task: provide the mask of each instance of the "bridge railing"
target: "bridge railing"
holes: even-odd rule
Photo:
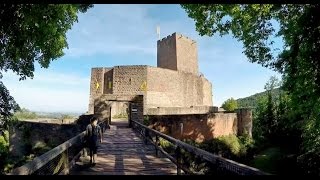
[[[201,149],[164,134],[159,132],[144,125],[137,121],[131,120],[132,128],[135,129],[144,137],[145,143],[152,143],[155,147],[157,157],[160,151],[174,163],[176,164],[177,168],[177,175],[182,174],[182,169],[185,174],[202,174],[192,170],[184,164],[182,160],[183,158],[183,154],[187,153],[192,154],[195,158],[193,159],[200,159],[209,165],[213,169],[215,169],[215,172],[220,174],[223,173],[227,174],[244,175],[267,175],[267,173],[263,172],[258,169],[224,158]],[[173,144],[175,149],[173,154],[166,152],[160,145],[160,137],[168,141]]]
[[[42,155],[33,159],[33,160],[20,167],[14,169],[7,175],[58,175],[58,174],[62,175],[69,174],[69,170],[73,167],[83,152],[83,148],[84,148],[83,144],[86,131],[83,132],[54,148]],[[98,124],[102,127],[102,131],[106,130],[105,126],[105,122],[101,122]]]

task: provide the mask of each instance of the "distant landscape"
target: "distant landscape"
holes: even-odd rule
[[[25,108],[20,108],[22,109],[18,111],[14,114],[17,119],[22,120],[42,119],[60,119],[58,120],[67,119],[73,119],[78,117],[82,114],[85,114],[83,113],[65,112],[36,112],[29,110]]]
[[[259,100],[260,98],[268,96],[266,91],[258,93],[257,93],[253,95],[243,98],[236,99],[239,108],[245,107],[244,108],[248,107],[252,108],[256,108]],[[276,100],[278,99],[280,90],[279,88],[276,88],[271,91],[272,97]]]

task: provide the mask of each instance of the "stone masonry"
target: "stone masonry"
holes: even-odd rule
[[[252,122],[252,117],[251,110],[240,110],[237,112],[218,112],[218,107],[213,107],[212,92],[212,85],[203,75],[199,75],[197,46],[196,42],[178,33],[175,33],[157,42],[157,67],[153,67],[145,65],[105,67],[92,68],[91,75],[90,92],[89,109],[88,113],[97,115],[103,120],[111,121],[112,113],[121,111],[120,109],[116,110],[112,110],[112,108],[117,108],[117,102],[128,104],[129,118],[142,121],[144,116],[150,116],[151,123],[153,127],[176,138],[183,138],[193,139],[199,142],[208,139],[223,135],[235,134],[239,135],[247,133],[251,136]],[[163,128],[170,131],[161,130]]]
[[[198,74],[198,63],[196,42],[178,33],[175,33],[157,42],[157,61],[158,67],[153,67],[144,65],[128,66],[117,66],[109,68],[102,67],[92,68],[91,77],[89,111],[89,113],[94,113],[94,105],[101,95],[106,94],[119,96],[124,95],[143,95],[144,114],[146,114],[148,108],[169,107],[181,107],[204,106],[212,106],[212,85],[206,78]]]
[[[179,71],[190,73],[197,75],[198,75],[198,65],[197,50],[197,46],[195,41],[190,39],[189,38],[177,33],[172,34],[172,35],[162,39],[157,42],[157,66],[163,68]]]

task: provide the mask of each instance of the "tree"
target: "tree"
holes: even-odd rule
[[[77,15],[80,11],[82,14],[94,5],[82,4],[1,4],[0,9],[0,79],[3,71],[11,70],[15,73],[20,76],[20,80],[24,80],[28,77],[33,78],[34,66],[35,62],[39,63],[42,68],[48,68],[51,61],[55,60],[64,55],[63,49],[67,47],[66,33],[72,26],[74,22],[77,22]],[[9,121],[12,116],[13,111],[17,110],[19,107],[0,80],[0,101],[1,127]]]
[[[15,102],[13,97],[11,96],[10,96],[9,92],[6,88],[0,80],[0,83],[0,123],[0,136],[3,136],[6,129],[8,129],[9,122],[11,119],[14,111],[16,111],[19,109],[19,105]]]
[[[266,128],[266,136],[271,137],[275,132],[277,121],[275,110],[276,103],[275,102],[273,96],[272,91],[279,86],[279,81],[275,76],[271,76],[268,82],[266,83],[265,88],[265,89],[267,93],[267,97],[265,113],[265,117],[263,118],[262,119],[261,125]]]
[[[189,17],[195,20],[196,29],[200,35],[205,35],[212,36],[217,33],[224,35],[231,33],[237,40],[242,42],[244,47],[244,53],[248,58],[250,62],[255,62],[279,72],[283,74],[283,90],[288,90],[296,116],[302,117],[304,122],[302,123],[305,151],[320,148],[320,141],[316,140],[320,138],[320,115],[319,117],[320,109],[320,38],[320,4],[247,4],[245,5],[237,4],[211,5],[191,4],[181,6],[186,10]],[[284,45],[283,50],[273,48],[273,36],[282,38]],[[278,22],[280,25],[277,32],[273,25],[272,21]]]
[[[227,111],[233,111],[238,108],[238,105],[236,100],[232,98],[231,98],[229,99],[228,99],[222,104],[222,108],[226,110]]]

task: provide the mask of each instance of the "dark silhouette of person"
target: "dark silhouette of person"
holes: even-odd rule
[[[87,127],[86,129],[86,133],[88,144],[89,149],[90,153],[90,163],[91,165],[95,165],[96,163],[97,154],[97,150],[99,145],[99,142],[102,143],[102,132],[100,126],[97,124],[98,120],[96,117],[94,117],[90,119],[90,123]]]

